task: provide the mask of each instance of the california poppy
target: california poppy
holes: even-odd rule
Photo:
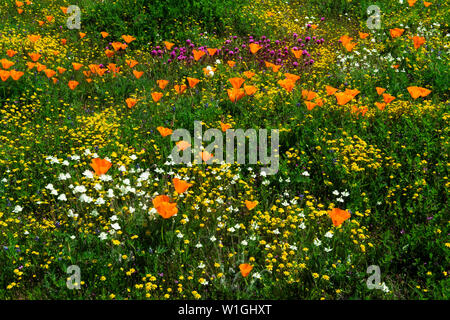
[[[225,132],[232,127],[230,126],[232,125],[224,123],[220,122],[221,129],[224,133]]]
[[[359,32],[359,35],[361,39],[364,39],[368,37],[369,35],[369,33],[365,33]]]
[[[183,151],[185,150],[191,146],[191,144],[186,141],[183,140],[176,143],[176,144],[179,150]]]
[[[245,96],[245,91],[242,89],[238,89],[232,88],[234,89],[227,89],[227,91],[229,98],[232,102],[236,102],[238,101]]]
[[[156,198],[152,201],[155,208],[162,218],[167,219],[171,217],[176,214],[177,214],[178,210],[176,202],[172,203],[169,197],[164,195],[162,195],[155,197]]]
[[[414,6],[414,4],[415,4],[417,0],[408,0],[408,3],[410,7]]]
[[[160,127],[162,126],[158,127],[157,128],[158,132],[160,133],[162,137],[165,137],[172,134],[173,132],[173,130],[165,127]]]
[[[282,87],[288,92],[292,92],[292,91],[295,86],[294,82],[290,79],[289,79],[278,80],[278,84]]]
[[[345,35],[341,36],[339,40],[340,40],[343,45],[345,46],[345,44],[350,43],[353,39],[354,38],[347,36],[349,35]]]
[[[11,78],[16,81],[20,79],[24,74],[25,73],[21,71],[11,70],[10,73]]]
[[[183,180],[177,179],[179,178],[174,178],[172,181],[174,185],[175,189],[178,194],[181,194],[185,192],[188,188],[192,186],[193,185]]]
[[[248,210],[252,210],[253,209],[258,205],[258,201],[251,201],[245,200],[245,204]]]
[[[100,176],[101,175],[106,174],[112,165],[112,163],[105,159],[95,158],[93,159],[92,160],[90,165],[94,170],[96,175]]]
[[[202,151],[204,152],[200,152],[200,156],[203,161],[206,162],[212,158],[213,158],[213,154],[210,153],[206,151]]]
[[[64,14],[67,14],[68,7],[60,7],[60,8]]]
[[[384,93],[386,89],[380,87],[376,87],[376,92],[377,90],[378,95],[380,95]]]
[[[6,59],[2,59],[0,60],[0,64],[1,64],[3,69],[8,69],[15,64],[15,63]]]
[[[335,93],[335,96],[337,100],[337,104],[342,105],[344,105],[349,102],[349,101],[353,99],[353,96],[344,92],[339,92],[341,93]]]
[[[248,71],[244,71],[243,73],[245,76],[246,77],[249,79],[251,79],[255,74],[254,72]]]
[[[425,7],[427,7],[431,5],[433,3],[429,2],[423,1],[425,2],[423,2]]]
[[[106,50],[105,51],[105,55],[109,58],[110,58],[114,55],[114,51],[112,50],[108,50],[110,49]]]
[[[187,86],[185,85],[175,85],[174,88],[178,95],[179,93],[179,95],[182,94],[187,88]]]
[[[44,71],[44,72],[49,79],[53,77],[56,73],[57,72],[51,69],[47,69],[45,70]]]
[[[214,56],[217,52],[217,49],[213,48],[208,48],[207,50],[210,56]]]
[[[340,226],[343,222],[351,217],[351,213],[345,210],[342,210],[338,208],[334,208],[330,211],[328,211],[328,214],[332,220],[334,226]]]
[[[383,96],[383,99],[386,104],[388,104],[394,100],[395,98],[395,97],[389,94],[384,93],[382,96]]]
[[[317,95],[318,94],[313,91],[307,90],[302,90],[302,95],[303,99],[304,99],[308,101],[310,101],[314,99]]]
[[[413,99],[417,99],[419,97],[424,97],[430,94],[431,92],[432,91],[425,88],[415,86],[411,86],[407,88],[408,92],[409,92]]]
[[[79,35],[81,39],[85,37],[86,35],[86,33],[80,32],[79,31]]]
[[[151,93],[152,98],[154,102],[158,102],[163,96],[163,93],[158,92],[155,92]]]
[[[134,76],[138,79],[145,73],[142,71],[133,70],[133,72]]]
[[[135,60],[125,60],[127,64],[130,68],[132,68],[138,64],[139,63]]]
[[[297,48],[297,50],[291,49],[291,52],[294,54],[295,58],[299,59],[302,55],[302,50],[298,50]]]
[[[239,267],[241,274],[243,277],[247,277],[253,268],[250,264],[244,263],[246,264],[240,264]]]
[[[17,51],[10,49],[9,49],[6,51],[8,56],[11,57],[12,57],[17,54]]]
[[[278,72],[281,67],[281,65],[276,65],[272,63],[265,61],[265,63],[266,67],[271,68],[273,72]]]
[[[333,95],[339,90],[331,86],[327,85],[326,88],[327,95]]]
[[[157,83],[160,89],[164,90],[167,85],[170,82],[167,80],[157,80]]]
[[[79,63],[73,62],[72,65],[74,70],[79,70],[83,65]]]
[[[135,40],[136,40],[136,38],[130,35],[122,35],[122,39],[127,43],[129,43]]]
[[[26,63],[29,70],[33,69],[35,67],[36,63],[30,62],[28,62]]]
[[[29,41],[33,43],[37,42],[41,37],[40,35],[29,35],[27,36]]]
[[[288,73],[286,73],[284,74],[286,78],[292,80],[294,83],[295,84],[298,79],[299,81],[300,77],[300,76],[294,74]]]
[[[28,54],[33,62],[35,62],[39,60],[41,56],[41,54],[33,52],[34,53],[30,53]]]
[[[129,98],[128,98],[125,100],[128,107],[129,108],[131,108],[136,105],[137,101],[137,99]]]
[[[9,77],[10,75],[10,71],[2,70],[0,70],[0,77],[2,81],[6,81]]]
[[[232,85],[234,89],[239,89],[242,85],[244,83],[245,79],[237,77],[233,77],[235,78],[230,78],[229,81]]]
[[[386,103],[375,102],[376,107],[381,111],[383,111],[385,109],[386,105]]]
[[[171,49],[174,45],[175,44],[167,41],[164,41],[164,44],[167,50],[171,50]]]
[[[358,43],[347,42],[349,43],[345,43],[344,45],[345,49],[349,52],[351,52],[357,44]]]
[[[229,67],[233,68],[235,66],[236,62],[231,60],[229,60],[228,62],[227,60],[227,65],[228,63]]]
[[[109,36],[109,33],[103,31],[101,32],[100,32],[102,37],[105,38]]]
[[[256,54],[262,47],[261,45],[255,43],[251,43],[250,45],[249,43],[249,47],[252,54]]]
[[[425,43],[425,38],[423,37],[418,36],[414,36],[413,39],[414,44],[414,48],[417,49]]]
[[[200,80],[195,78],[187,77],[188,82],[190,87],[193,88],[198,84]]]
[[[304,101],[306,106],[307,106],[307,108],[309,111],[313,109],[317,104],[311,101]]]
[[[68,82],[68,85],[71,90],[73,90],[78,86],[79,82],[72,80]]]
[[[390,34],[392,38],[396,38],[401,36],[404,32],[404,29],[394,28],[395,29],[390,29]]]
[[[197,61],[200,59],[205,55],[205,52],[200,50],[195,50],[195,49],[193,50],[194,60]]]
[[[246,95],[251,96],[258,90],[255,86],[250,86],[244,85],[244,90]]]

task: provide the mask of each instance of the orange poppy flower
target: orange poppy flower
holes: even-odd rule
[[[62,45],[66,45],[67,41],[67,39],[61,39],[61,43]]]
[[[318,25],[313,25],[315,24],[311,25],[311,28],[315,30],[316,29],[318,28]]]
[[[361,39],[364,39],[368,37],[369,35],[369,33],[365,33],[359,32],[359,35]]]
[[[349,42],[345,44],[344,45],[345,49],[349,52],[351,52],[353,49],[357,44],[358,43],[353,43]]]
[[[25,63],[27,64],[29,70],[33,69],[36,64],[37,63],[30,62]]]
[[[302,90],[302,95],[303,99],[307,99],[305,100],[310,101],[317,97],[317,93],[314,92],[309,90]]]
[[[50,23],[53,19],[53,16],[46,16],[46,20]]]
[[[390,29],[390,34],[392,38],[396,38],[401,36],[404,32],[404,29],[394,28],[395,29]]]
[[[259,202],[257,201],[251,201],[245,200],[245,204],[248,210],[252,210],[253,209],[257,206]]]
[[[198,84],[200,80],[195,78],[187,77],[188,82],[190,87],[193,88]]]
[[[171,135],[173,132],[173,130],[168,128],[163,127],[159,126],[161,127],[157,127],[158,132],[160,133],[162,137],[165,137]]]
[[[21,71],[11,70],[10,73],[11,78],[16,81],[20,79],[24,74],[25,73]]]
[[[300,78],[300,76],[289,73],[286,73],[284,74],[286,78],[292,80],[294,83],[295,85],[296,81],[298,81]]]
[[[40,35],[28,35],[28,37],[27,37],[30,42],[34,43],[38,41],[41,37]]]
[[[94,170],[96,175],[100,176],[107,173],[110,168],[111,168],[112,164],[112,163],[105,159],[95,158],[93,159],[92,160],[90,165]]]
[[[345,44],[350,43],[353,39],[354,38],[347,36],[349,35],[345,35],[341,36],[339,40],[340,40],[343,45],[345,46]]]
[[[114,51],[112,50],[105,50],[105,55],[109,58],[110,58],[114,55]]]
[[[80,32],[79,31],[79,35],[81,39],[85,37],[86,35],[86,33]]]
[[[157,196],[153,201],[155,208],[160,216],[165,219],[167,219],[173,216],[178,213],[177,203],[175,202],[173,203],[168,201],[170,201],[167,196]],[[159,197],[163,197],[165,198],[156,199]],[[156,203],[158,205],[155,205],[155,201]],[[167,201],[165,200],[168,199]]]
[[[425,38],[423,37],[418,36],[414,36],[413,39],[414,44],[414,48],[417,49],[425,43]]]
[[[240,264],[239,267],[241,274],[243,277],[247,277],[250,273],[253,268],[250,264],[246,264],[247,263],[243,264]]]
[[[157,83],[159,87],[160,87],[163,91],[169,82],[168,80],[157,80]]]
[[[122,43],[120,42],[112,42],[111,44],[114,50],[117,51],[121,49],[122,47]]]
[[[34,53],[30,53],[28,54],[33,62],[35,62],[39,60],[41,56],[41,54],[33,52]]]
[[[44,72],[48,78],[52,78],[56,73],[56,71],[50,69],[46,69],[45,71],[44,69]]]
[[[152,201],[154,207],[156,208],[160,206],[163,202],[170,202],[170,198],[166,195],[157,195]]]
[[[244,85],[244,90],[246,95],[251,96],[258,90],[255,86],[250,86]]]
[[[291,49],[291,52],[294,54],[295,58],[299,59],[302,55],[302,50],[297,50]]]
[[[318,106],[323,106],[323,100],[321,98],[317,98],[319,99],[315,99],[317,100],[315,101]]]
[[[377,90],[378,95],[380,95],[384,93],[386,89],[380,87],[376,87],[376,92]]]
[[[187,191],[188,188],[192,186],[193,185],[183,180],[177,179],[179,178],[174,178],[172,181],[174,185],[175,189],[178,194],[181,194]]]
[[[73,62],[73,64],[72,62],[73,68],[74,70],[78,70],[83,66],[82,64]]]
[[[344,93],[352,96],[353,98],[360,93],[360,91],[356,89],[346,89],[344,92]]]
[[[262,47],[261,45],[255,43],[251,43],[250,45],[249,43],[249,47],[252,54],[256,54]]]
[[[17,7],[21,7],[25,4],[24,3],[20,1],[16,1],[15,3]]]
[[[229,124],[224,123],[220,122],[221,130],[224,132],[226,132],[226,130],[230,129],[232,126]]]
[[[175,44],[167,41],[164,41],[164,44],[167,50],[171,50],[171,49],[174,45]]]
[[[383,99],[386,104],[388,104],[394,100],[395,98],[395,97],[389,94],[384,93],[382,96],[383,96]]]
[[[210,152],[204,151],[202,152],[200,152],[200,156],[203,161],[206,162],[211,159],[212,159],[214,155],[209,153]]]
[[[163,96],[163,93],[157,92],[153,92],[151,95],[154,102],[158,102]]]
[[[410,7],[414,6],[414,4],[415,4],[417,0],[408,0],[408,3]]]
[[[1,59],[0,62],[1,66],[2,64],[3,69],[8,69],[15,64],[15,63],[6,59]]]
[[[158,80],[155,82],[159,84],[157,85],[162,89],[160,90],[164,90],[164,89],[167,85],[170,82],[167,80]]]
[[[193,50],[194,60],[197,61],[206,54],[205,52],[200,50],[195,50],[195,49]]]
[[[425,7],[428,7],[433,3],[429,2],[424,2],[426,1],[423,2]]]
[[[235,78],[230,78],[229,81],[232,85],[234,89],[239,89],[242,85],[244,83],[245,79],[237,77],[233,77]]]
[[[232,88],[234,89],[227,89],[227,91],[229,98],[232,102],[236,102],[243,98],[245,95],[245,91],[242,89],[238,89]]]
[[[36,63],[36,67],[38,72],[44,71],[46,68],[46,66],[42,64],[41,65],[38,61],[38,63]]]
[[[60,7],[60,8],[64,14],[67,14],[68,7]]]
[[[185,150],[191,146],[191,144],[186,141],[183,140],[176,143],[176,144],[179,150],[183,151]]]
[[[407,89],[413,99],[417,99],[419,97],[425,97],[431,93],[431,90],[429,90],[425,88],[415,86],[411,86],[407,88]]]
[[[136,40],[136,38],[130,35],[122,35],[122,39],[127,43],[131,43],[132,41]]]
[[[383,103],[375,102],[376,107],[381,111],[383,111],[385,109],[386,105],[386,103]]]
[[[43,26],[41,25],[45,24],[45,22],[40,20],[38,22],[39,26]]]
[[[133,70],[133,72],[134,76],[138,79],[145,73],[142,71]]]
[[[6,51],[8,56],[11,57],[12,57],[17,54],[17,51],[10,49],[9,49]]]
[[[309,101],[304,101],[306,105],[308,110],[311,111],[317,104],[313,102]]]
[[[327,95],[333,95],[339,90],[331,86],[327,85],[326,88]]]
[[[242,73],[246,76],[244,77],[247,77],[249,79],[251,79],[255,74],[254,72],[250,71],[246,71]]]
[[[229,67],[233,68],[235,66],[236,62],[231,60],[229,60],[228,62],[227,60],[227,65],[228,63]]]
[[[97,74],[102,77],[107,70],[106,68],[100,68],[100,67],[96,69]]]
[[[10,72],[5,70],[0,70],[0,77],[2,81],[6,81],[9,77],[10,76]]]
[[[19,8],[17,10],[19,14],[22,14],[24,10]]]
[[[68,82],[68,85],[71,90],[73,90],[78,86],[79,82],[72,80]]]
[[[138,64],[139,63],[135,60],[125,60],[127,65],[131,68],[132,68]]]
[[[217,53],[217,49],[213,48],[208,48],[207,50],[209,55],[212,56],[213,56]]]
[[[136,105],[137,101],[137,99],[129,98],[128,98],[125,100],[128,107],[129,108],[131,108]]]
[[[100,32],[102,37],[105,38],[109,36],[109,33],[107,32],[101,31],[103,32]]]
[[[341,93],[336,93],[335,96],[337,100],[337,104],[341,105],[345,105],[347,103],[354,98],[353,97],[353,96],[348,94],[344,92],[339,92]]]
[[[175,85],[174,88],[177,93],[177,94],[181,95],[187,88],[187,86],[185,85]]]
[[[348,211],[339,209],[340,208],[334,208],[330,211],[328,211],[328,214],[331,218],[334,226],[340,226],[343,222],[351,217],[351,215]]]
[[[265,61],[265,64],[267,68],[271,68],[273,72],[278,72],[281,67],[281,65],[276,65],[272,63]]]
[[[293,88],[295,87],[295,83],[290,79],[282,79],[284,80],[279,80],[277,83],[282,87],[288,92],[292,92]]]

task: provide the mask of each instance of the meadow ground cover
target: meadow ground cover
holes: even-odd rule
[[[449,9],[447,1],[258,0],[246,1],[149,1],[141,0],[89,1],[85,0],[23,1],[4,0],[0,5],[0,184],[0,299],[448,299],[449,295],[449,119]],[[213,161],[217,152],[202,148],[200,161],[177,165],[171,155],[174,149],[184,155],[194,151],[191,141],[171,139],[178,128],[194,132],[194,121],[201,121],[203,130],[266,129],[279,131],[279,168],[276,174],[261,173],[264,163],[248,164]],[[367,8],[373,5],[380,9],[379,28],[369,28]],[[69,28],[66,21],[79,18],[70,5],[80,8],[79,28]]]

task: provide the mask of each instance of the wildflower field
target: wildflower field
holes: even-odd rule
[[[236,0],[52,0],[2,0],[0,28],[0,299],[422,299],[448,299],[450,286],[449,173],[449,4],[443,0]],[[279,137],[275,150],[276,172],[266,172],[267,162],[252,163],[251,139],[242,161],[220,161],[216,139],[196,141],[195,126],[203,130],[216,129],[225,135],[233,130],[267,130],[270,138]],[[174,136],[179,128],[191,134],[193,140]],[[174,152],[191,161],[175,162]]]

